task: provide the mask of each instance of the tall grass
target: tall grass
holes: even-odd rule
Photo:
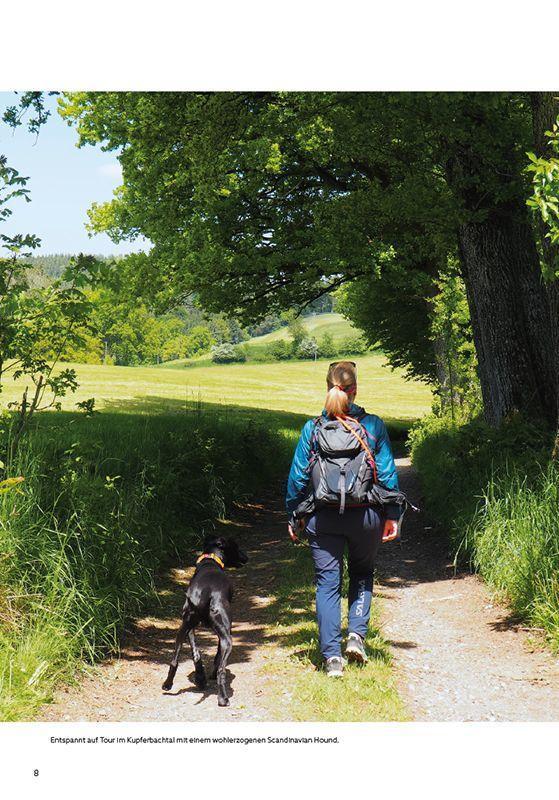
[[[559,650],[559,471],[555,464],[549,464],[544,468],[537,470],[537,479],[529,481],[520,473],[493,478],[489,483],[481,505],[471,525],[470,536],[475,565],[487,581],[505,596],[515,613],[546,630],[555,649]]]
[[[547,433],[520,419],[510,421],[499,429],[491,429],[478,420],[458,427],[443,418],[436,419],[431,417],[418,424],[411,434],[412,456],[420,474],[429,510],[441,532],[446,531],[459,557],[466,558],[498,594],[508,602],[514,614],[546,631],[550,644],[559,651],[559,467],[548,460],[552,441]]]
[[[25,480],[0,495],[0,720],[28,719],[49,696],[58,680],[71,677],[78,665],[117,648],[123,624],[154,596],[154,574],[168,560],[184,556],[234,503],[254,495],[286,471],[295,430],[288,421],[272,416],[267,424],[246,415],[203,413],[141,416],[105,413],[91,419],[65,413],[42,418],[21,444],[10,474]]]

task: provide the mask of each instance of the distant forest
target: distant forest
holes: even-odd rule
[[[177,359],[196,357],[222,348],[219,352],[230,355],[226,360],[247,360],[242,351],[233,349],[253,337],[272,332],[293,322],[294,312],[272,313],[253,325],[241,326],[237,320],[224,314],[207,313],[196,304],[196,297],[162,314],[131,295],[126,286],[107,286],[88,290],[91,311],[88,324],[81,332],[80,348],[70,347],[62,360],[86,363],[104,363],[129,366],[160,363]],[[32,256],[27,259],[31,266],[28,275],[30,287],[43,287],[60,278],[73,256],[69,253],[51,254]],[[301,317],[333,311],[335,299],[327,295],[320,298],[303,310]],[[107,262],[118,262],[119,257],[97,255],[98,259]]]

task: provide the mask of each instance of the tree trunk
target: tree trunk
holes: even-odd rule
[[[486,418],[490,424],[497,425],[504,417],[517,410],[553,423],[558,405],[553,354],[549,351],[551,323],[548,298],[543,282],[533,232],[523,208],[517,208],[513,214],[510,209],[497,209],[482,222],[465,222],[459,229],[459,246],[463,273],[469,301],[475,345],[478,357],[480,378]]]
[[[543,158],[552,154],[549,149],[546,132],[551,130],[557,122],[559,115],[559,92],[533,92],[531,96],[534,145],[536,155]],[[549,299],[551,318],[551,350],[554,356],[554,365],[556,373],[556,382],[559,387],[559,280],[555,279],[548,282],[547,289]],[[558,262],[559,256],[557,245],[552,244],[550,240],[546,235],[548,231],[544,220],[539,216],[539,228],[542,260],[548,266]],[[553,457],[559,458],[559,393],[558,391],[555,423],[557,431]]]

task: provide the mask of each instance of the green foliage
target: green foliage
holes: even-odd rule
[[[20,94],[17,105],[9,106],[5,111],[3,115],[3,120],[7,125],[13,129],[25,125],[29,133],[38,135],[42,126],[44,125],[50,115],[50,111],[45,108],[45,95],[55,95],[57,92],[25,91]]]
[[[69,265],[75,257],[75,254],[67,253],[41,254],[34,253],[25,259],[31,265],[30,275],[36,274],[35,281],[44,286],[60,278]],[[111,257],[98,254],[94,256],[95,261],[111,263],[117,260],[115,257]]]
[[[79,327],[79,334],[74,341],[67,341],[60,354],[61,360],[84,363],[105,363],[132,366],[197,356],[208,352],[213,344],[227,342],[239,343],[246,340],[249,334],[237,321],[222,314],[205,314],[189,301],[169,312],[162,313],[145,302],[135,298],[131,291],[130,266],[121,259],[95,256],[95,260],[106,265],[108,279],[98,284],[92,291],[85,290],[90,309],[88,316]],[[72,255],[54,254],[41,256],[26,256],[25,261],[28,265],[27,282],[31,289],[47,289],[61,279],[73,259]],[[275,323],[278,327],[281,322],[276,315]]]
[[[43,288],[31,288],[28,281],[29,264],[21,258],[27,245],[25,239],[0,237],[11,254],[10,258],[0,258],[0,393],[5,386],[6,379],[26,379],[21,400],[11,402],[10,406],[17,411],[19,418],[18,429],[20,433],[37,411],[59,406],[60,398],[78,388],[74,369],[65,369],[55,373],[54,368],[66,348],[81,347],[83,326],[89,312],[89,303],[83,287],[103,278],[105,268],[92,257],[81,256],[70,262],[60,279]]]
[[[454,247],[455,210],[443,176],[449,148],[438,150],[438,119],[446,129],[467,104],[463,95],[394,95],[379,93],[231,93],[227,94],[119,93],[77,93],[65,96],[60,108],[64,117],[77,126],[82,144],[99,142],[119,152],[125,182],[111,203],[92,214],[92,225],[117,239],[145,233],[154,244],[149,259],[137,261],[140,271],[150,275],[150,286],[163,301],[196,292],[207,309],[239,313],[250,324],[272,311],[301,307],[346,281],[373,275],[377,258],[389,246],[398,246],[398,255],[432,275],[432,265]]]
[[[338,348],[339,352],[338,354],[342,357],[348,355],[362,355],[366,353],[369,348],[363,336],[359,335],[347,337],[341,340]]]
[[[376,272],[370,276],[358,279],[337,293],[337,309],[361,329],[366,343],[369,347],[380,346],[392,366],[404,369],[409,376],[436,383],[437,377],[437,363],[431,339],[432,309],[430,299],[436,292],[436,283],[433,276],[397,259],[393,251],[388,251],[378,260]]]
[[[190,325],[190,317],[174,313],[160,315],[151,311],[145,303],[126,296],[122,288],[106,284],[88,293],[90,309],[82,331],[82,347],[65,347],[61,355],[64,360],[85,363],[109,363],[129,366],[158,363],[172,359],[195,356],[209,351],[215,339],[208,325]]]
[[[482,406],[480,386],[477,371],[477,361],[472,336],[469,311],[464,284],[458,272],[458,266],[454,260],[449,260],[448,268],[440,277],[437,283],[438,292],[432,300],[432,317],[431,328],[438,373],[438,385],[435,391],[442,409],[449,408],[453,419],[460,418],[464,420],[481,412]]]
[[[549,643],[559,652],[559,550],[557,546],[557,519],[559,476],[556,463],[551,463],[546,466],[533,465],[534,474],[527,477],[518,470],[490,481],[484,491],[483,504],[471,523],[469,532],[475,565],[486,581],[508,601],[514,613],[534,625],[545,630]]]
[[[550,436],[537,427],[519,417],[514,417],[497,429],[489,426],[478,418],[460,425],[453,423],[449,415],[441,416],[428,415],[412,427],[409,436],[413,461],[421,477],[427,505],[433,517],[450,535],[457,548],[465,547],[469,551],[469,543],[464,540],[465,521],[471,518],[475,512],[481,496],[491,477],[502,473],[510,463],[527,474],[532,474],[535,463],[546,460],[549,454],[548,443]]]
[[[541,218],[546,228],[546,237],[552,246],[548,253],[552,256],[551,264],[544,261],[543,266],[546,277],[550,279],[559,277],[559,124],[555,124],[551,131],[547,131],[550,150],[550,156],[537,157],[532,153],[528,153],[530,163],[525,170],[531,175],[533,183],[533,192],[527,203]]]
[[[245,350],[237,345],[233,345],[230,343],[225,343],[214,348],[213,347],[211,358],[214,363],[221,364],[240,362],[245,362],[247,359],[247,355]]]
[[[82,660],[89,661],[116,649],[125,622],[152,601],[154,572],[171,559],[190,562],[204,535],[234,502],[254,496],[287,470],[292,440],[251,416],[221,413],[145,416],[100,414],[90,418],[74,415],[41,418],[41,423],[24,441],[13,464],[12,485],[0,487],[0,720],[29,719],[61,679],[70,677]]]
[[[285,340],[280,339],[270,343],[266,347],[266,354],[273,360],[288,360],[293,358],[293,351],[291,343]]]
[[[318,355],[322,358],[333,358],[338,355],[337,349],[332,334],[327,332],[322,335],[318,341]]]
[[[299,316],[292,315],[288,323],[288,332],[292,342],[292,347],[293,353],[296,353],[299,349],[303,341],[308,337],[308,333],[303,321]]]
[[[301,359],[316,359],[319,354],[319,346],[315,337],[307,336],[300,342],[294,352],[295,357]]]
[[[276,330],[286,323],[279,314],[267,314],[262,320],[252,325],[247,325],[247,330],[251,337],[257,337],[271,332]]]
[[[479,239],[477,252],[485,252],[482,241],[495,226],[507,241],[507,232],[521,231],[527,246],[517,262],[518,282],[533,277],[534,249],[524,204],[531,188],[525,169],[525,153],[533,144],[532,114],[528,94],[507,92],[401,93],[380,92],[86,93],[68,94],[61,103],[62,115],[78,129],[81,143],[100,144],[119,153],[124,183],[112,202],[92,213],[92,226],[118,240],[145,234],[154,243],[149,255],[135,260],[142,285],[167,305],[194,292],[205,309],[237,315],[244,324],[253,324],[267,314],[306,307],[342,286],[349,285],[346,313],[363,329],[369,346],[379,343],[392,364],[436,385],[438,365],[431,335],[432,300],[450,255],[461,253],[470,301],[480,307],[476,319],[479,348],[497,321],[485,314],[478,294],[472,290],[481,269],[473,249],[461,246],[467,231]],[[549,323],[544,315],[523,329],[508,350],[493,336],[493,348],[506,364],[507,376],[494,380],[495,371],[480,370],[491,415],[521,407],[534,382],[521,367],[531,353],[539,352]],[[549,364],[540,372],[545,413],[550,416],[555,388]],[[515,308],[504,304],[499,309],[505,330],[517,331]],[[501,268],[506,269],[504,248],[495,256]],[[528,305],[527,296],[519,293],[519,306]],[[490,360],[485,347],[477,357]],[[489,291],[499,294],[489,277]]]
[[[82,344],[80,335],[88,310],[85,287],[106,277],[104,265],[93,257],[80,255],[66,264],[58,279],[45,287],[35,282],[32,268],[26,260],[40,244],[40,239],[31,234],[8,235],[0,232],[0,309],[0,394],[4,389],[7,377],[24,382],[23,393],[20,400],[13,401],[8,405],[17,411],[18,417],[7,458],[8,463],[16,452],[20,436],[36,412],[48,408],[60,408],[60,399],[77,388],[76,373],[71,369],[63,369],[55,373],[55,367],[65,348]],[[27,91],[21,94],[18,105],[7,108],[2,120],[14,129],[25,123],[28,131],[36,135],[51,113],[44,108],[44,92]],[[8,165],[5,156],[0,155],[0,224],[12,216],[10,204],[14,199],[30,200],[26,177]]]
[[[203,325],[197,325],[190,329],[186,337],[186,342],[187,348],[184,355],[189,356],[193,356],[209,352],[210,348],[215,344],[215,340],[209,328]]]

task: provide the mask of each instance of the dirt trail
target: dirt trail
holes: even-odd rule
[[[267,510],[262,506],[251,505],[243,508],[238,520],[223,527],[225,535],[238,535],[250,558],[248,566],[231,574],[234,584],[233,648],[227,674],[231,706],[218,708],[215,681],[209,681],[207,689],[202,692],[193,685],[193,668],[188,641],[183,647],[182,656],[173,689],[164,693],[160,687],[166,676],[179,622],[179,613],[184,600],[184,591],[194,569],[174,570],[163,580],[159,593],[161,606],[155,614],[135,621],[125,635],[120,656],[104,663],[77,686],[59,690],[53,704],[47,705],[40,719],[51,721],[262,721],[272,718],[266,677],[262,675],[267,659],[271,657],[274,641],[265,631],[265,608],[271,598],[278,562],[290,556],[285,534],[285,517],[282,510]],[[196,636],[209,676],[217,641],[213,634],[201,628],[197,630]]]
[[[534,636],[510,619],[507,610],[492,602],[489,591],[474,575],[455,575],[448,555],[421,514],[408,513],[402,542],[381,548],[379,591],[383,599],[383,635],[391,644],[399,686],[412,718],[421,720],[559,720],[559,661],[533,642]],[[52,721],[263,721],[276,717],[271,698],[282,694],[271,682],[281,680],[273,670],[266,674],[265,665],[269,658],[282,658],[282,649],[266,628],[265,610],[273,595],[279,562],[290,561],[292,552],[285,536],[285,519],[279,504],[272,510],[259,506],[247,506],[239,520],[226,526],[229,533],[238,532],[249,552],[250,565],[233,575],[235,586],[233,649],[228,674],[232,706],[218,709],[214,681],[202,693],[192,684],[192,661],[186,644],[172,692],[161,691],[172,649],[185,587],[193,570],[173,570],[161,584],[159,595],[162,604],[154,614],[135,621],[125,636],[120,657],[103,663],[77,686],[60,690],[52,704],[46,706],[40,719]],[[408,459],[397,459],[403,488],[414,498],[420,496],[416,478]],[[207,666],[211,663],[215,647],[214,636],[202,631],[197,635]]]

